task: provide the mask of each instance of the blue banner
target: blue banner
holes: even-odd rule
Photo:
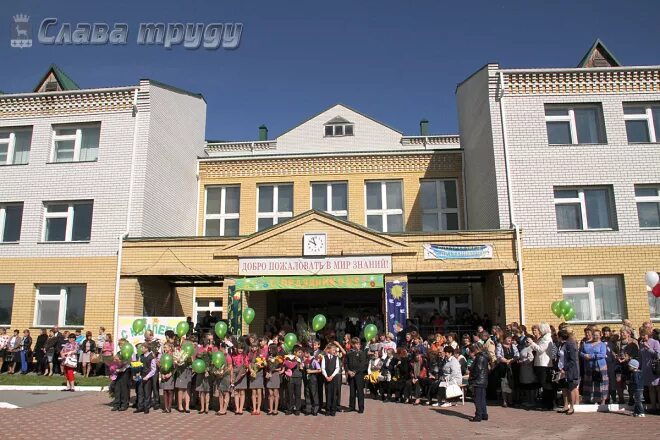
[[[484,259],[493,258],[493,249],[491,245],[454,245],[432,244],[424,244],[424,259],[438,259],[442,260],[449,259]]]
[[[396,341],[397,334],[405,328],[406,320],[408,316],[408,281],[387,281],[385,284],[386,299],[387,327],[388,331],[394,334]]]

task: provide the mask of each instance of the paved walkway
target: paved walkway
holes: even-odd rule
[[[366,440],[377,439],[453,439],[472,438],[520,440],[529,438],[540,439],[647,439],[660,437],[660,416],[648,416],[642,420],[623,413],[591,413],[568,416],[551,412],[539,412],[489,406],[490,421],[473,424],[467,420],[473,414],[473,404],[448,408],[435,408],[379,402],[367,399],[365,414],[349,413],[338,413],[336,417],[288,416],[281,414],[275,417],[228,414],[224,416],[207,415],[152,412],[148,415],[125,412],[110,412],[109,399],[106,393],[89,392],[85,393],[68,393],[60,399],[52,400],[51,393],[43,403],[20,409],[0,409],[0,432],[3,439],[38,439],[43,432],[49,440],[57,439],[78,440],[105,438],[115,440],[156,439],[160,440],[196,438],[213,439],[296,439],[300,438],[329,440],[338,439]],[[89,430],[82,429],[81,420],[89,420]],[[348,394],[345,388],[344,401]]]

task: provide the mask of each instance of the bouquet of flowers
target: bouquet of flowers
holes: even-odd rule
[[[184,352],[180,349],[175,349],[172,355],[174,362],[175,367],[180,368],[180,367],[184,367],[185,365],[190,363],[190,357]]]
[[[254,379],[257,377],[258,372],[264,368],[265,368],[266,364],[266,360],[259,356],[255,358],[253,362],[250,363],[249,368],[250,377]]]

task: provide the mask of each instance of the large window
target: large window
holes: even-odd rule
[[[576,277],[572,276],[563,277],[563,297],[572,304],[576,312],[575,321],[619,321],[625,318],[623,305],[624,301],[623,281],[621,276]]]
[[[257,222],[257,230],[260,231],[279,223],[284,220],[293,216],[293,184],[271,184],[269,185],[258,185],[257,190],[258,205]]]
[[[32,127],[27,128],[5,129],[0,129],[0,165],[10,165],[27,164],[29,161],[29,156],[31,144],[32,132]]]
[[[347,182],[321,182],[319,183],[312,183],[311,188],[311,208],[317,210],[327,212],[343,220],[347,220],[348,216],[347,205]]]
[[[382,232],[401,232],[404,230],[403,221],[403,204],[402,181],[367,181],[365,184],[365,191],[367,211],[366,213],[367,227]]]
[[[0,326],[9,326],[11,323],[13,303],[14,291],[14,285],[10,284],[0,284]]]
[[[0,204],[0,242],[17,242],[20,240],[23,209],[23,203],[13,203],[11,204]]]
[[[608,187],[588,187],[584,188],[554,188],[554,199],[557,224],[558,230],[604,230],[615,229],[614,221],[612,213],[613,205],[611,191]]]
[[[455,230],[459,229],[457,194],[456,180],[423,180],[421,183],[422,226],[423,231]]]
[[[84,326],[84,321],[86,294],[86,285],[37,285],[34,326],[52,326],[57,325],[63,327],[69,326],[80,327]]]
[[[641,228],[660,228],[660,186],[658,185],[653,186],[645,185],[635,185],[635,199],[637,207],[639,223]]]
[[[559,105],[545,105],[545,115],[549,144],[589,144],[606,143],[606,138],[601,106],[599,105],[573,105],[569,106]]]
[[[204,235],[209,236],[239,236],[240,186],[210,186],[206,188],[206,195],[205,228]]]
[[[100,124],[87,124],[79,127],[73,126],[61,126],[53,128],[53,145],[50,162],[75,162],[96,161],[98,154],[100,135]]]
[[[59,202],[45,203],[44,223],[43,232],[43,241],[50,242],[89,241],[91,237],[91,232],[93,208],[93,201],[81,201],[79,202]]]
[[[197,298],[195,306],[196,314],[195,313],[196,318],[195,322],[201,325],[207,312],[210,312],[214,322],[216,322],[222,319],[223,305],[221,298],[211,299],[207,299]]]
[[[641,103],[637,104],[625,104],[623,109],[626,128],[627,138],[629,143],[639,143],[660,142],[660,103],[646,104]]]
[[[647,287],[648,305],[649,303],[650,316],[652,320],[660,320],[660,297],[655,297],[652,292],[652,289]]]

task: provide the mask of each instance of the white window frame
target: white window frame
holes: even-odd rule
[[[206,220],[220,220],[220,236],[225,237],[225,220],[232,219],[239,219],[240,222],[240,185],[209,185],[205,187],[204,223],[203,234],[206,237]],[[221,210],[220,214],[207,214],[208,204],[208,189],[216,189],[221,187],[221,201],[220,206]],[[226,188],[239,188],[239,213],[226,213]],[[239,236],[240,234],[240,223],[239,224]]]
[[[80,162],[80,156],[82,141],[82,130],[85,128],[95,126],[100,126],[100,124],[88,124],[87,127],[80,125],[82,126],[53,126],[52,131],[52,136],[51,151],[49,161],[51,163],[61,163]],[[56,161],[56,141],[69,141],[74,140],[74,150],[73,159],[70,161]],[[75,129],[77,133],[70,135],[58,135],[56,131],[60,129]],[[91,161],[87,160],[83,162],[93,162],[98,160],[98,158]],[[100,143],[100,135],[99,137],[99,145]],[[100,148],[100,144],[99,146],[96,148]]]
[[[313,207],[313,185],[326,185],[326,209],[323,211],[337,217],[345,217],[348,219],[348,181],[331,181],[329,182],[321,181],[319,182],[310,182],[310,209],[314,208]],[[332,186],[337,184],[345,184],[347,189],[346,196],[347,200],[346,201],[347,210],[332,210]]]
[[[221,312],[222,316],[224,313],[224,306],[220,305],[216,305],[216,298],[211,299],[203,298],[196,298],[194,303],[195,307],[194,314],[196,320],[200,312],[210,311],[212,315],[215,312]],[[202,300],[204,301],[209,300],[209,306],[198,306],[197,301]],[[218,299],[221,304],[222,304],[222,299]]]
[[[85,325],[74,325],[66,326],[67,289],[71,287],[77,287],[84,286],[85,290],[85,301],[87,293],[86,285],[82,284],[52,285],[46,284],[36,286],[35,304],[33,318],[33,327],[38,328],[49,328],[55,325],[61,328],[83,328]],[[55,324],[44,324],[42,325],[38,324],[37,318],[39,313],[39,309],[38,305],[40,300],[45,301],[59,302],[58,317],[58,322]],[[59,295],[40,295],[40,288],[43,286],[59,287],[60,291]]]
[[[581,213],[582,229],[559,229],[559,225],[557,223],[557,230],[561,232],[569,231],[610,231],[614,230],[614,220],[612,216],[614,207],[612,201],[612,191],[610,187],[604,186],[595,186],[591,187],[553,187],[553,193],[554,205],[569,204],[573,205],[579,203]],[[586,202],[584,192],[586,190],[602,190],[602,189],[606,190],[608,194],[609,211],[612,227],[606,228],[589,228],[587,215]],[[558,198],[554,197],[554,190],[578,191],[578,198]],[[555,221],[556,219],[556,208],[555,210]]]
[[[48,219],[57,218],[66,218],[67,220],[65,238],[64,242],[73,242],[72,237],[73,231],[74,209],[74,205],[79,204],[88,203],[93,205],[93,201],[78,201],[74,202],[66,201],[53,201],[49,202],[44,202],[44,214],[43,219],[41,241],[49,243],[61,243],[61,241],[46,241],[46,227]],[[57,212],[49,213],[47,208],[51,205],[67,205],[68,208],[66,212]],[[88,240],[81,240],[75,242],[87,242]],[[90,239],[91,241],[91,230],[90,232]],[[93,218],[93,211],[92,213],[92,220]]]
[[[660,322],[660,298],[657,298],[653,295],[652,290],[650,287],[646,286],[647,298],[647,302],[650,301],[654,301],[656,304],[656,314],[654,315],[650,315],[652,323],[653,322]],[[651,313],[651,305],[649,302],[649,313]]]
[[[280,223],[280,219],[293,218],[293,211],[288,212],[286,211],[278,211],[279,195],[279,186],[291,186],[292,190],[292,209],[295,202],[294,187],[293,183],[265,183],[257,185],[256,209],[257,213],[256,231],[259,231],[259,219],[266,218],[273,219],[273,226]],[[259,200],[261,188],[273,186],[273,211],[269,212],[259,212]]]
[[[324,127],[324,137],[335,137],[354,136],[355,132],[355,127],[353,123],[337,123],[335,124],[325,124]],[[333,134],[326,134],[325,131],[325,127],[333,127]],[[352,133],[350,134],[346,134],[346,126],[351,126],[352,128]],[[342,134],[337,134],[336,126],[337,127],[339,126],[343,127],[342,128]]]
[[[649,136],[649,143],[654,143],[658,142],[655,133],[655,126],[653,118],[653,108],[657,108],[657,111],[660,111],[660,104],[656,103],[655,104],[645,103],[629,103],[624,103],[624,121],[645,121],[646,123]],[[645,114],[625,114],[625,107],[634,108],[645,108]],[[645,142],[632,142],[635,143],[647,143]]]
[[[395,215],[399,214],[402,215],[403,231],[405,231],[405,217],[403,216],[404,194],[403,181],[394,179],[392,180],[368,180],[364,182],[365,225],[368,225],[368,216],[373,215],[380,215],[383,223],[383,231],[384,233],[388,232],[387,227],[387,215]],[[387,207],[387,201],[386,184],[389,183],[399,183],[401,186],[401,196],[402,198],[401,202],[402,209],[397,208],[389,209]],[[380,183],[381,187],[381,209],[367,209],[367,183]]]
[[[569,321],[572,323],[597,322],[604,322],[621,321],[625,319],[623,315],[620,320],[613,319],[600,320],[596,319],[596,309],[595,286],[592,278],[595,278],[586,276],[582,278],[587,278],[587,287],[566,288],[562,288],[562,296],[571,295],[588,295],[590,311],[590,316],[588,320],[581,320]],[[621,295],[625,295],[625,290],[623,282],[620,276],[614,275],[618,278],[617,286],[623,289],[620,293]],[[621,298],[623,306],[625,301],[625,297]]]
[[[12,206],[23,205],[23,203],[7,203],[3,204],[0,204],[0,243],[5,243],[4,238],[4,234],[6,218],[6,209],[8,206]],[[15,242],[6,242],[9,243],[17,243]],[[22,221],[22,215],[21,217],[21,223]]]
[[[555,115],[551,116],[545,115],[545,122],[569,122],[571,140],[571,144],[551,144],[547,130],[547,124],[546,127],[546,133],[548,137],[548,141],[549,145],[593,145],[604,144],[607,142],[603,118],[602,106],[595,104],[576,105],[576,104],[569,105],[557,104],[559,105],[551,104],[546,104],[544,111],[548,109],[565,109],[568,111],[568,115]],[[603,135],[605,138],[601,144],[601,142],[593,143],[579,143],[575,118],[575,108],[579,108],[582,107],[587,108],[594,107],[600,110],[598,123],[602,125],[598,128],[603,130]]]
[[[458,207],[458,181],[455,179],[422,179],[420,183],[420,192],[421,190],[421,182],[433,182],[436,186],[436,202],[437,208],[433,209],[422,209],[422,215],[427,214],[435,214],[438,218],[438,224],[440,227],[439,231],[447,231],[447,223],[445,214],[457,214],[458,230],[460,230],[460,217]],[[452,181],[455,183],[456,193],[457,208],[441,208],[442,195],[444,195],[446,200],[445,185],[439,183],[448,181]],[[427,232],[433,232],[432,230]]]
[[[0,163],[0,165],[14,165],[15,144],[16,138],[16,132],[21,131],[30,131],[27,129],[19,129],[11,128],[7,129],[3,128],[0,128],[0,131],[9,132],[9,138],[7,139],[0,138],[0,145],[8,145],[7,155],[7,159],[4,163]],[[29,163],[29,158],[27,163],[19,165],[25,165]],[[31,144],[30,147],[31,150]]]
[[[656,196],[639,196],[635,195],[635,201],[637,210],[639,215],[639,208],[636,204],[643,203],[655,203],[660,204],[660,185],[650,185],[642,184],[640,185],[635,185],[635,190],[639,187],[651,188],[656,190]],[[640,229],[658,229],[658,227],[652,226],[648,227],[644,227],[640,225]],[[639,222],[639,216],[638,219]]]

